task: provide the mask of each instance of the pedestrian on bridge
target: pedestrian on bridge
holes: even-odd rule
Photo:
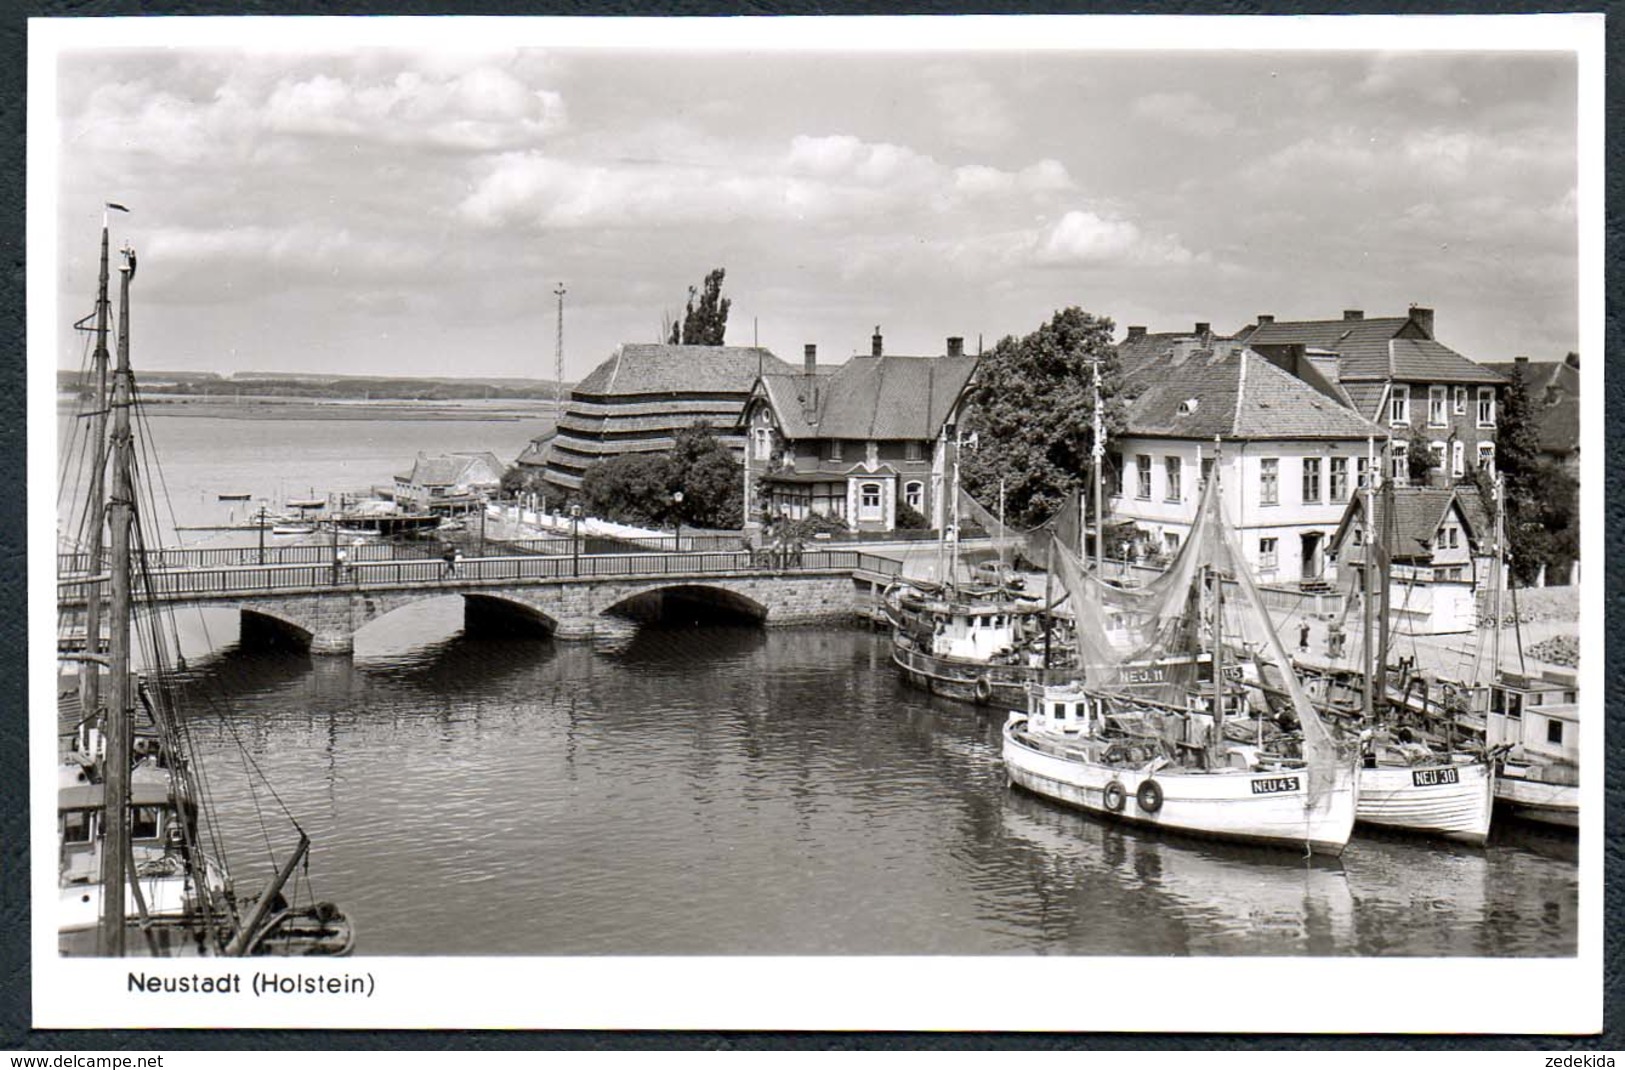
[[[443,575],[455,575],[456,563],[460,555],[456,551],[454,547],[448,543],[445,545],[442,556],[444,566]]]

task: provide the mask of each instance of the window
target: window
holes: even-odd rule
[[[922,444],[919,440],[909,440],[905,442],[905,460],[910,461],[920,461],[923,455]]]
[[[859,519],[872,520],[879,519],[881,514],[881,488],[879,483],[860,483],[859,490]]]
[[[1463,476],[1465,471],[1464,464],[1464,442],[1455,439],[1451,446],[1451,473],[1453,478],[1459,478]]]
[[[1274,505],[1278,503],[1278,459],[1272,458],[1261,459],[1260,466],[1260,502],[1264,505]]]
[[[904,491],[904,499],[906,504],[917,512],[923,511],[923,484],[917,481],[906,483]]]
[[[137,806],[130,809],[130,837],[135,840],[153,840],[158,838],[160,822],[158,808],[149,806]]]
[[[1490,475],[1494,476],[1495,442],[1479,442],[1477,448],[1477,467],[1481,470],[1487,471]]]
[[[1495,389],[1491,387],[1478,387],[1477,392],[1477,425],[1482,428],[1495,426]]]
[[[1167,456],[1164,461],[1165,465],[1165,480],[1166,500],[1171,501],[1182,501],[1181,475],[1182,465],[1181,457],[1173,456]]]
[[[1354,527],[1351,533],[1351,541],[1353,546],[1358,547],[1363,545],[1363,521],[1361,526]]]
[[[1317,503],[1321,501],[1321,458],[1305,458],[1302,463],[1302,500],[1306,503]]]
[[[1347,500],[1349,491],[1348,476],[1348,458],[1344,457],[1330,458],[1330,502],[1342,502]]]
[[[828,442],[828,460],[835,461],[842,461],[842,444],[841,440],[833,439]]]
[[[1432,456],[1434,470],[1442,473],[1447,460],[1447,448],[1445,443],[1441,441],[1434,441],[1429,444],[1429,451]]]
[[[1178,533],[1172,532],[1164,532],[1163,539],[1165,553],[1171,556],[1178,552],[1180,542],[1180,537]]]
[[[89,843],[92,839],[90,811],[82,810],[71,810],[62,813],[62,843]]]
[[[1436,547],[1442,549],[1451,549],[1458,548],[1459,528],[1452,526],[1440,528],[1436,540]]]
[[[1266,537],[1259,540],[1259,567],[1261,571],[1274,570],[1278,567],[1278,539],[1274,537]]]
[[[1454,396],[1453,409],[1455,415],[1465,415],[1467,410],[1468,389],[1463,386],[1459,386],[1454,389]]]
[[[1109,453],[1107,457],[1108,465],[1108,493],[1114,497],[1120,497],[1123,492],[1124,468],[1123,453],[1114,451]]]
[[[1555,719],[1548,719],[1547,724],[1547,741],[1553,744],[1562,745],[1564,736],[1563,727],[1563,722]]]
[[[1408,451],[1408,443],[1402,440],[1390,442],[1390,463],[1389,468],[1390,476],[1399,486],[1408,483],[1409,474]]]
[[[1389,421],[1392,426],[1405,426],[1409,424],[1410,417],[1409,410],[1409,384],[1394,384],[1390,396]]]
[[[1152,458],[1148,455],[1137,455],[1137,471],[1138,481],[1137,496],[1142,499],[1150,499],[1152,491]]]
[[[1434,427],[1441,427],[1447,425],[1448,388],[1443,386],[1430,386],[1429,390],[1428,407],[1428,425]]]
[[[771,431],[765,427],[757,427],[752,430],[752,459],[765,461],[769,458],[771,446]]]
[[[1357,473],[1357,486],[1361,489],[1365,488],[1370,484],[1369,467],[1369,457],[1361,456],[1356,459]]]

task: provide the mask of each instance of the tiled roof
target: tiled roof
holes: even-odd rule
[[[1356,411],[1372,419],[1376,419],[1380,415],[1379,411],[1386,391],[1386,383],[1379,382],[1343,382],[1341,385],[1350,398]]]
[[[1391,341],[1393,378],[1399,381],[1459,382],[1464,383],[1495,384],[1504,382],[1504,377],[1483,365],[1474,362],[1437,342],[1421,339],[1397,338]]]
[[[1131,396],[1127,414],[1126,434],[1208,439],[1218,436],[1231,439],[1349,438],[1386,437],[1386,431],[1248,349],[1236,352],[1226,348],[1173,352],[1157,363],[1144,365],[1135,374],[1125,377],[1125,389]]]
[[[786,372],[791,368],[763,347],[703,346],[629,343],[619,347],[615,353],[573,388],[572,396],[592,397],[671,393],[708,393],[737,394],[743,399],[759,371]]]
[[[1430,338],[1410,316],[1304,321],[1288,321],[1249,325],[1235,335],[1252,347],[1299,345],[1338,353],[1340,360],[1340,377],[1345,384],[1351,380],[1449,381],[1495,383],[1501,381],[1499,376]]]
[[[1579,370],[1565,362],[1508,362],[1485,365],[1507,377],[1517,376],[1523,379],[1531,402],[1538,414],[1539,432],[1539,448],[1547,453],[1566,454],[1578,449],[1580,445],[1579,386]]]
[[[1482,509],[1473,510],[1468,500],[1477,493],[1471,490],[1461,493],[1451,487],[1394,486],[1375,493],[1374,526],[1379,533],[1387,531],[1390,555],[1397,559],[1432,556],[1432,542],[1452,505],[1460,512],[1469,540],[1477,541],[1482,532],[1474,516],[1482,518]],[[1342,542],[1349,526],[1363,516],[1365,494],[1359,494],[1352,499],[1334,536],[1334,545]],[[1391,493],[1394,508],[1393,529],[1387,530],[1386,501]]]
[[[827,380],[827,393],[822,400],[817,435],[827,438],[883,440],[928,440],[937,436],[977,365],[977,357],[916,357],[887,355],[879,357],[853,357]]]
[[[810,377],[799,374],[764,375],[762,383],[786,439],[927,440],[936,437],[974,372],[978,358],[971,356],[920,357],[885,355],[879,357],[855,356],[831,372]],[[810,390],[817,404],[809,420],[806,401]]]
[[[1159,332],[1127,337],[1116,344],[1120,375],[1132,375],[1147,365],[1161,359],[1170,352],[1178,341],[1197,337],[1191,332]],[[1216,336],[1215,340],[1228,340]]]

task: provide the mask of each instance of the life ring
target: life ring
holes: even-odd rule
[[[1163,792],[1160,786],[1155,780],[1147,779],[1140,784],[1135,795],[1137,804],[1142,811],[1153,814],[1159,811],[1163,804]]]
[[[991,680],[986,674],[977,678],[974,683],[974,693],[977,703],[985,704],[990,701],[992,694],[992,687]]]
[[[1127,793],[1121,781],[1114,779],[1107,784],[1103,790],[1103,804],[1108,811],[1118,813],[1122,812],[1126,806]]]

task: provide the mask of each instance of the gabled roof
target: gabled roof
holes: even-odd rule
[[[1204,439],[1214,438],[1271,440],[1305,438],[1386,438],[1388,432],[1250,350],[1224,347],[1190,351],[1176,349],[1159,362],[1142,365],[1136,373],[1125,376],[1125,390],[1130,396],[1125,434]]]
[[[714,393],[743,395],[748,392],[759,371],[788,372],[791,368],[765,348],[625,343],[620,348],[572,389],[572,395],[593,397],[669,393]]]
[[[1379,533],[1386,530],[1386,500],[1392,494],[1394,514],[1392,531],[1388,531],[1390,555],[1399,560],[1431,557],[1433,539],[1453,510],[1459,518],[1470,544],[1477,542],[1482,532],[1482,510],[1469,507],[1472,492],[1461,493],[1454,487],[1411,486],[1380,489],[1375,495],[1374,526]],[[1341,545],[1352,526],[1363,517],[1366,495],[1361,493],[1353,496],[1333,536],[1332,545]]]
[[[1567,454],[1580,447],[1579,384],[1579,369],[1563,361],[1549,362],[1530,362],[1494,363],[1486,366],[1510,378],[1516,376],[1522,379],[1536,413],[1539,427],[1539,448],[1545,453]]]
[[[1184,340],[1201,341],[1193,332],[1159,332],[1131,335],[1116,344],[1120,375],[1131,375],[1168,354],[1177,342]],[[1227,341],[1225,337],[1208,335],[1210,340]]]
[[[1430,338],[1430,332],[1410,316],[1302,321],[1275,321],[1247,326],[1235,335],[1252,347],[1300,345],[1336,353],[1339,357],[1339,377],[1346,383],[1352,380],[1448,381],[1498,383],[1502,377]]]
[[[787,440],[818,439],[875,440],[930,440],[937,436],[970,381],[979,358],[972,356],[923,357],[884,355],[879,357],[855,356],[829,373],[764,374],[754,390],[771,404],[783,435]]]
[[[453,486],[463,481],[480,482],[480,475],[493,475],[499,479],[504,468],[494,454],[485,451],[475,452],[460,452],[448,455],[444,454],[432,457],[419,453],[410,474],[398,478],[419,486]],[[475,470],[483,466],[486,471],[482,473]]]

